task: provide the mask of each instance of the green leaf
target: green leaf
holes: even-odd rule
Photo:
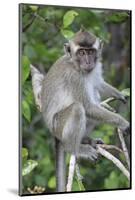
[[[27,104],[33,105],[34,103],[34,99],[32,87],[31,81],[26,81],[24,85],[23,86],[23,93],[24,99],[29,103]]]
[[[37,161],[31,160],[27,160],[24,164],[23,168],[22,169],[22,176],[24,176],[28,174],[38,165]]]
[[[73,10],[69,10],[71,11],[67,11],[63,18],[63,27],[66,28],[71,24],[73,24],[71,23],[75,20],[73,19],[79,14]]]
[[[113,189],[118,188],[119,184],[119,181],[118,174],[113,171],[112,171],[109,176],[110,177],[106,178],[104,184],[106,189]]]
[[[32,10],[32,11],[36,12],[38,8],[38,6],[29,6]]]
[[[56,177],[54,176],[52,176],[49,181],[48,184],[49,188],[53,188],[52,189],[56,187]]]
[[[128,96],[129,98],[130,94],[130,88],[127,88],[121,91],[124,96]]]
[[[28,154],[28,150],[26,148],[22,148],[22,156],[23,160],[25,157],[27,160]]]
[[[22,103],[22,112],[24,117],[30,122],[31,118],[31,111],[28,103],[26,102],[28,101],[23,100]]]
[[[115,23],[120,23],[126,21],[128,17],[128,13],[126,12],[118,12],[120,13],[116,12],[118,13],[113,13],[112,15],[108,16],[108,17],[107,21]]]
[[[27,56],[23,56],[22,59],[22,79],[23,85],[24,83],[27,79],[30,73],[30,62]]]
[[[73,37],[74,35],[74,33],[72,31],[64,29],[61,29],[61,32],[63,36],[67,39],[69,39]]]

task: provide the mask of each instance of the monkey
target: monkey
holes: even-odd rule
[[[42,85],[40,95],[41,106],[41,110],[45,122],[50,131],[57,140],[60,141],[65,151],[76,155],[76,157],[81,158],[93,160],[97,159],[98,155],[94,144],[102,142],[97,140],[96,143],[88,136],[96,126],[101,123],[107,123],[115,126],[121,129],[124,133],[129,132],[129,122],[117,113],[112,112],[101,106],[101,96],[109,97],[113,97],[125,103],[126,102],[126,98],[122,93],[112,86],[105,82],[102,73],[102,64],[101,60],[102,46],[102,41],[92,33],[84,30],[79,30],[69,42],[64,45],[65,54],[56,61],[50,69],[42,81]]]
[[[50,131],[53,135],[62,145],[65,151],[74,154],[79,158],[94,160],[98,157],[95,147],[96,143],[103,143],[99,140],[93,140],[88,136],[96,126],[101,123],[107,123],[115,126],[121,129],[124,133],[129,132],[129,122],[121,116],[104,108],[101,104],[101,96],[108,97],[113,97],[126,103],[126,97],[122,93],[112,86],[105,82],[102,73],[102,51],[103,45],[101,40],[92,33],[84,30],[79,30],[69,42],[64,44],[65,54],[56,61],[45,76],[44,78],[36,71],[38,75],[38,80],[41,76],[39,91],[36,97],[37,102],[40,102],[40,108],[45,122]]]

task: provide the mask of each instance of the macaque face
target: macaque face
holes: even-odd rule
[[[79,66],[82,71],[89,72],[94,69],[96,62],[96,53],[97,53],[96,49],[92,48],[81,48],[79,49],[78,49],[76,53],[77,59]]]

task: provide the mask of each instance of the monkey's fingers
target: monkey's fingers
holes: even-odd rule
[[[118,99],[121,101],[125,104],[126,104],[128,100],[128,96],[126,95],[120,95],[122,96]]]
[[[131,129],[129,125],[123,132],[123,135],[126,136],[130,134],[131,133]]]
[[[98,155],[97,150],[90,145],[89,144],[87,155],[88,153],[88,159],[94,162],[97,162],[98,158]]]

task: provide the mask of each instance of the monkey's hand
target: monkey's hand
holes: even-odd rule
[[[122,129],[121,129],[124,136],[129,135],[131,131],[130,126],[131,125],[127,126],[124,130]]]
[[[120,92],[121,98],[121,99],[125,104],[130,96],[130,89],[128,88],[125,89]]]
[[[124,93],[120,93],[120,95],[116,98],[121,101],[125,104],[126,104],[128,100],[128,96],[123,94]]]
[[[123,102],[124,103],[128,102],[127,101],[127,97],[130,95],[127,89],[126,89],[122,91],[121,92],[109,84],[104,81],[103,82],[101,85],[101,87],[100,91],[103,96],[108,98],[109,97],[114,97],[112,98],[117,99]]]

